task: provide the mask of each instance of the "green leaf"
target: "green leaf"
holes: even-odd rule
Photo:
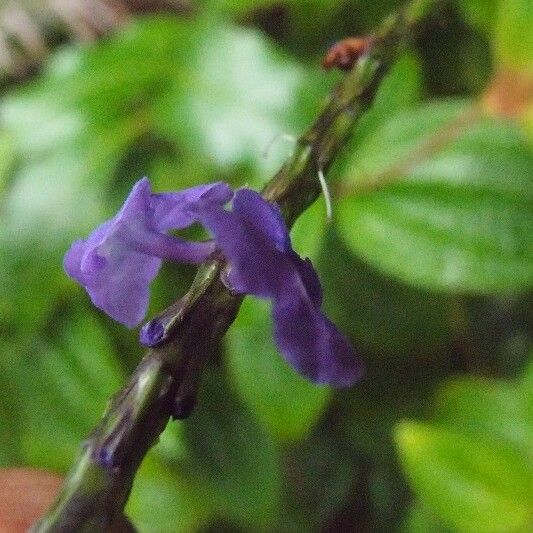
[[[409,106],[393,110],[378,122],[379,128],[375,128],[357,147],[347,162],[341,176],[347,185],[382,185],[376,179],[389,172],[392,167],[397,165],[401,162],[406,169],[411,169],[421,157],[425,161],[433,152],[421,154],[418,159],[414,160],[415,150],[420,150],[424,145],[429,137],[440,131],[445,126],[453,125],[453,121],[466,114],[469,108],[469,102],[450,100],[438,100],[432,102]],[[454,138],[447,138],[442,139],[443,146],[438,148],[446,148]],[[394,174],[394,178],[405,177]]]
[[[259,33],[253,30],[221,25],[207,19],[201,19],[194,23],[188,23],[176,28],[181,37],[180,46],[187,51],[174,58],[176,73],[167,96],[156,107],[156,123],[162,134],[183,144],[198,156],[198,151],[223,168],[239,163],[247,163],[263,174],[274,170],[280,163],[272,154],[266,158],[262,155],[271,140],[284,133],[297,135],[317,109],[322,96],[321,83],[315,83],[318,73],[308,73],[300,66],[283,55]]]
[[[115,357],[113,348],[104,329],[91,317],[79,314],[70,318],[59,330],[57,343],[34,346],[27,354],[13,362],[17,369],[17,380],[19,388],[21,417],[25,420],[21,438],[21,452],[24,462],[32,466],[64,471],[69,467],[81,440],[87,437],[89,431],[98,421],[110,396],[118,390],[122,383],[122,372]]]
[[[351,490],[358,478],[359,472],[351,451],[347,449],[337,435],[330,434],[325,431],[317,431],[307,439],[287,449],[284,459],[285,471],[289,473],[284,477],[285,489],[284,509],[279,518],[279,527],[275,530],[300,532],[305,531],[321,531],[327,526],[328,522],[345,505],[351,494]]]
[[[3,281],[0,285],[0,322],[5,329],[5,336],[16,337],[20,339],[31,338],[32,334],[44,325],[53,310],[51,303],[57,295],[64,293],[69,286],[74,287],[61,268],[62,258],[62,252],[53,252],[42,250],[48,244],[33,240],[29,242],[20,242],[18,234],[11,234],[6,227],[0,229],[0,277]]]
[[[126,513],[138,529],[144,533],[188,533],[198,530],[210,520],[214,512],[213,508],[206,504],[205,495],[200,488],[188,483],[158,457],[156,446],[152,452],[147,455],[135,477],[133,488],[126,507]]]
[[[533,421],[533,353],[530,357],[530,362],[526,366],[522,378],[519,383],[520,389],[525,396],[526,400],[526,404],[528,407],[528,413]]]
[[[2,192],[10,176],[15,160],[15,149],[12,137],[3,131],[0,134],[0,192]]]
[[[486,34],[491,33],[494,25],[497,20],[498,0],[460,0],[458,4],[466,20],[478,30]]]
[[[236,16],[241,16],[246,13],[279,6],[279,0],[203,0],[202,3],[211,10],[216,13],[227,13]],[[331,7],[331,4],[336,4],[341,0],[305,0],[305,3],[300,0],[286,0],[281,4],[298,7],[304,6],[318,7],[325,5]]]
[[[354,454],[368,456],[380,463],[390,463],[394,453],[393,428],[400,419],[421,416],[439,382],[449,373],[449,362],[442,356],[424,359],[422,363],[413,358],[405,357],[372,358],[372,353],[363,352],[367,366],[365,378],[350,390],[340,391],[335,411],[337,419],[341,420],[340,429],[344,438],[349,444]]]
[[[327,314],[339,328],[353,339],[355,347],[363,353],[368,351],[379,356],[398,357],[421,357],[432,358],[448,345],[450,332],[449,322],[450,302],[441,294],[430,293],[398,282],[377,272],[351,253],[334,229],[326,237],[317,265],[323,286],[325,307]]]
[[[320,254],[325,237],[328,223],[327,218],[324,198],[321,196],[316,200],[314,204],[303,213],[296,221],[291,231],[291,240],[294,248],[300,256],[310,258],[314,264],[317,262]]]
[[[19,399],[23,394],[19,386],[19,382],[17,378],[19,374],[16,364],[16,360],[14,356],[21,347],[17,344],[8,342],[0,336],[0,458],[0,467],[5,467],[18,465],[21,461],[20,452],[20,442],[22,430],[24,423],[21,417]]]
[[[345,198],[338,202],[339,229],[345,241],[353,251],[383,271],[409,283],[427,288],[457,292],[492,293],[523,291],[533,285],[533,174],[533,152],[519,133],[509,124],[479,117],[459,102],[439,102],[424,105],[407,113],[396,115],[359,147],[346,171]]]
[[[526,398],[517,387],[510,383],[479,378],[463,378],[451,382],[442,387],[436,399],[436,420],[442,424],[459,429],[464,433],[474,437],[481,436],[496,442],[512,444],[525,456],[529,454],[533,462],[533,451],[531,445],[533,441],[533,419],[529,418],[527,413],[528,405]]]
[[[512,449],[498,446],[490,441],[463,435],[462,433],[426,424],[403,422],[397,426],[396,439],[404,469],[413,488],[422,502],[432,509],[449,524],[461,531],[482,531],[486,532],[525,531],[530,521],[533,508],[533,470],[530,463],[519,453]]]
[[[235,386],[245,402],[251,407],[252,411],[269,431],[277,438],[283,440],[295,440],[303,437],[310,431],[323,411],[330,396],[329,389],[315,385],[298,375],[282,358],[274,344],[270,314],[270,304],[264,301],[249,298],[244,301],[236,321],[228,333],[228,367]]]
[[[495,49],[496,61],[512,69],[525,70],[533,75],[533,3],[529,0],[500,0],[496,26]]]
[[[81,65],[56,72],[52,71],[42,79],[29,86],[12,92],[3,102],[3,122],[7,131],[12,135],[17,153],[22,162],[17,171],[11,187],[7,190],[4,202],[5,215],[9,232],[26,241],[37,237],[47,249],[56,249],[93,227],[104,216],[103,201],[104,197],[102,184],[110,181],[129,144],[138,133],[138,126],[133,123],[134,118],[127,116],[111,123],[101,115],[91,111],[73,80],[98,93],[96,76],[92,83],[87,80],[83,54],[79,51]],[[69,62],[73,59],[59,55],[54,59]]]
[[[401,533],[427,533],[430,531],[433,533],[452,533],[450,529],[444,526],[438,518],[425,506],[419,502],[415,502],[411,507],[408,512],[406,519],[402,525]]]
[[[269,435],[231,394],[221,375],[208,371],[204,377],[205,387],[202,391],[197,409],[189,419],[184,422],[184,437],[188,453],[180,468],[183,476],[203,488],[205,502],[215,509],[221,510],[226,516],[255,528],[264,528],[274,520],[277,515],[280,501],[281,479],[278,447]]]
[[[236,164],[248,165],[247,180],[259,185],[267,172],[273,171],[291,148],[279,142],[268,158],[263,157],[264,150],[273,137],[285,133],[298,134],[316,110],[323,95],[321,82],[316,84],[317,72],[308,72],[280,52],[259,33],[201,17],[189,20],[145,18],[132,24],[109,39],[90,47],[64,50],[54,55],[43,76],[27,86],[14,88],[3,100],[2,122],[22,162],[5,200],[5,216],[11,233],[27,239],[35,235],[50,246],[59,246],[88,231],[106,214],[104,190],[122,168],[133,145],[138,151],[155,136],[174,155],[165,163],[173,168],[173,186],[177,188],[206,179],[217,165],[227,169]],[[138,176],[128,177],[130,183],[151,167],[148,160]]]

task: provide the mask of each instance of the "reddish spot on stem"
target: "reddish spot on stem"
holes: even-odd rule
[[[336,67],[342,70],[348,71],[353,67],[355,63],[360,57],[368,52],[373,42],[373,37],[351,37],[339,41],[329,48],[322,62],[322,66],[326,70]]]

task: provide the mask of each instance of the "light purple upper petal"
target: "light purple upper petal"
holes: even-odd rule
[[[191,211],[196,204],[222,202],[227,202],[228,186],[224,184],[216,184],[198,187],[168,196],[162,201],[158,195],[151,194],[149,181],[145,177],[137,182],[117,215],[94,230],[87,239],[75,241],[64,257],[64,267],[67,273],[85,287],[94,304],[116,320],[130,327],[137,325],[146,314],[149,296],[149,285],[161,266],[161,258],[190,263],[201,263],[215,250],[213,242],[190,242],[164,234],[161,228],[181,227],[170,222],[170,217],[180,223],[192,223],[195,218]],[[180,218],[180,208],[184,213]],[[169,213],[173,216],[164,218]]]
[[[197,214],[196,210],[199,205],[208,205],[212,204],[223,205],[229,201],[233,197],[233,192],[227,184],[222,182],[212,183],[214,184],[201,185],[177,192],[153,194],[151,200],[154,211],[154,218],[158,231],[165,231],[171,229],[179,229],[187,227],[197,220]]]

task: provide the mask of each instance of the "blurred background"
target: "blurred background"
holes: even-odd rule
[[[533,529],[533,372],[532,355],[533,215],[533,3],[529,0],[459,0],[446,3],[424,26],[382,84],[373,108],[366,114],[329,176],[334,192],[333,223],[327,224],[322,200],[302,216],[293,230],[295,250],[312,258],[323,283],[327,313],[351,340],[368,367],[364,380],[349,390],[337,391],[307,383],[288,367],[273,347],[268,304],[248,298],[204,379],[197,410],[185,423],[171,423],[141,466],[126,512],[140,532],[285,531],[525,532]],[[70,243],[116,212],[135,181],[147,174],[157,192],[218,180],[261,189],[292,149],[282,140],[263,152],[276,135],[303,133],[342,74],[320,70],[321,56],[338,38],[367,33],[401,2],[361,0],[48,0],[0,1],[0,467],[31,466],[64,475],[72,462],[79,444],[98,421],[109,397],[123,385],[142,355],[136,333],[116,324],[91,305],[86,293],[63,273],[62,258]],[[195,271],[167,263],[153,285],[150,315],[184,294]]]

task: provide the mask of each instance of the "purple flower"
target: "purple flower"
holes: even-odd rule
[[[246,189],[236,191],[231,211],[225,210],[222,205],[198,206],[200,222],[210,230],[218,247],[222,250],[229,263],[229,269],[226,282],[230,289],[236,292],[271,299],[276,343],[287,361],[300,373],[316,383],[326,383],[340,387],[352,385],[361,376],[362,366],[346,339],[321,312],[322,295],[320,283],[311,262],[300,258],[292,249],[288,230],[277,206],[268,203],[256,192]]]
[[[218,247],[229,261],[225,283],[236,293],[271,299],[275,341],[286,360],[300,373],[316,383],[325,383],[339,387],[352,385],[361,375],[361,364],[345,338],[321,312],[322,296],[320,282],[310,261],[299,257],[292,248],[288,230],[277,206],[268,203],[257,193],[248,189],[240,189],[235,193],[224,183],[204,185],[173,193],[151,194],[149,181],[145,178],[136,183],[118,214],[93,231],[87,239],[75,241],[65,256],[64,266],[67,273],[85,287],[94,304],[116,320],[130,327],[137,325],[145,315],[148,305],[150,281],[156,276],[163,259],[192,263],[202,262]],[[165,234],[168,230],[185,228],[197,221],[204,225],[212,234],[214,242],[190,242]],[[140,333],[141,342],[150,346],[164,341],[165,327],[157,317],[144,326]],[[233,196],[232,211],[223,207]]]
[[[64,268],[68,274],[86,288],[94,304],[115,319],[129,327],[137,325],[145,316],[149,298],[149,284],[159,270],[163,258],[188,263],[201,263],[214,249],[213,242],[190,242],[165,234],[167,230],[184,228],[197,220],[195,208],[199,206],[221,206],[230,200],[233,193],[225,183],[218,183],[200,186],[174,193],[151,194],[149,180],[145,178],[136,183],[121,209],[113,218],[105,222],[85,239],[74,242],[64,258]]]

